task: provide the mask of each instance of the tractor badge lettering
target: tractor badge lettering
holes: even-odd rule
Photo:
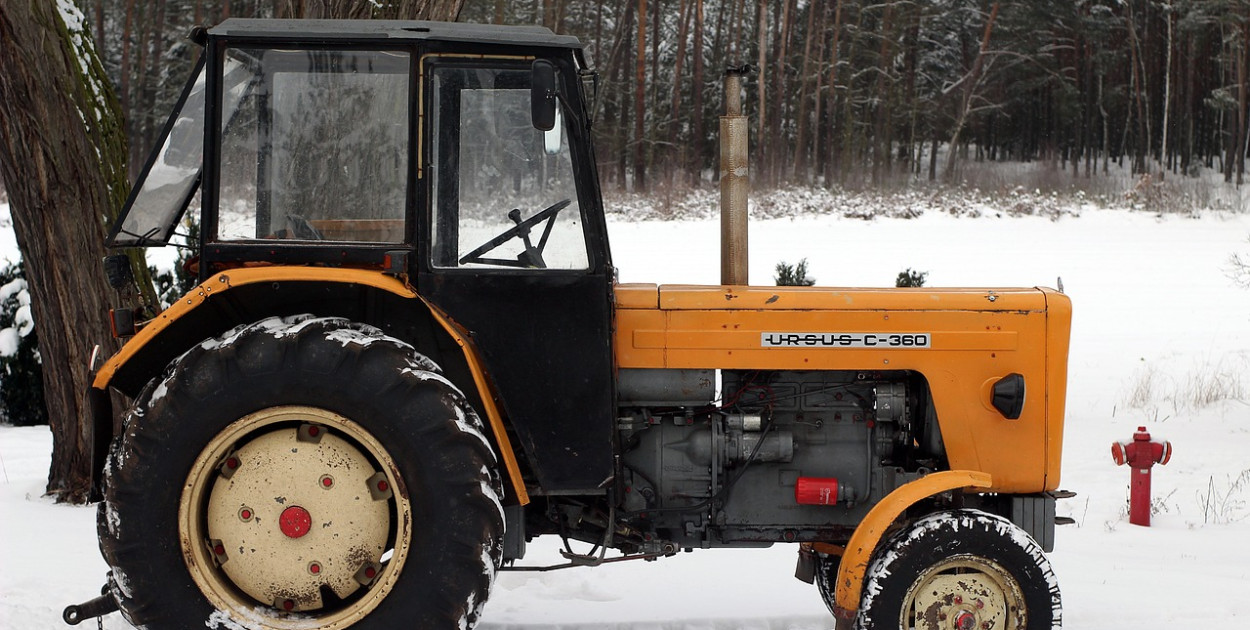
[[[886,333],[796,332],[761,332],[761,347],[798,348],[930,348],[931,335],[927,333]]]

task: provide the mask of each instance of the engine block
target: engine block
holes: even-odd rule
[[[668,390],[654,386],[660,374],[647,375],[651,388],[635,385],[644,379],[622,379],[622,413],[618,421],[624,460],[622,508],[639,530],[689,548],[846,538],[874,502],[915,471],[939,465],[940,445],[924,379],[910,372],[784,371],[722,371],[717,402],[711,400],[714,389],[689,385],[713,381],[712,372],[695,370],[672,376],[678,385]]]

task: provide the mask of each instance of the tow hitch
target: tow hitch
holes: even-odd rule
[[[102,588],[99,596],[80,604],[67,606],[63,612],[63,621],[69,625],[77,625],[86,619],[99,618],[119,610],[119,606],[107,582]]]

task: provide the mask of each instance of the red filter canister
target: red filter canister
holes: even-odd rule
[[[838,499],[838,480],[834,478],[817,478],[801,477],[796,480],[795,491],[795,499],[798,504],[807,505],[831,505],[836,503]]]

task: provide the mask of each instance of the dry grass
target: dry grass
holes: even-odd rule
[[[1217,484],[1214,477],[1210,475],[1207,490],[1196,492],[1196,498],[1203,515],[1203,524],[1226,524],[1242,520],[1250,516],[1246,511],[1246,501],[1241,497],[1250,483],[1250,469],[1245,469],[1235,479],[1226,475],[1225,483]]]
[[[1226,401],[1241,401],[1247,399],[1247,390],[1241,376],[1244,369],[1244,361],[1227,357],[1217,362],[1206,361],[1196,365],[1180,377],[1172,377],[1162,373],[1154,365],[1145,365],[1138,372],[1124,396],[1123,401],[1127,407],[1147,411],[1158,417],[1162,407],[1169,406],[1173,413],[1202,409]]]

